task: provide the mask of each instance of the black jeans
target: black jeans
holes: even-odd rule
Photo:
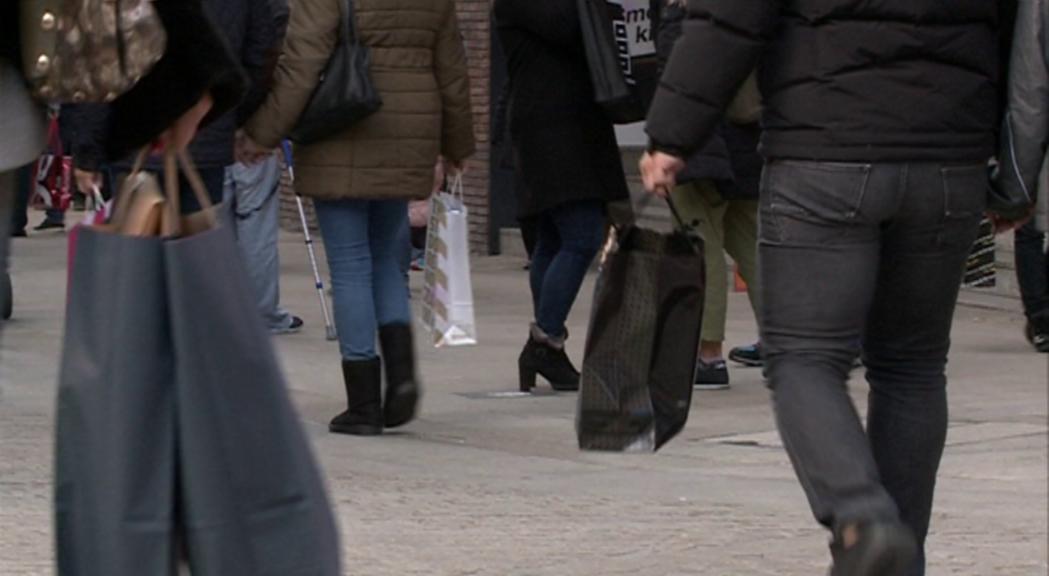
[[[774,406],[781,436],[817,519],[830,528],[865,520],[901,520],[913,529],[922,545],[928,530],[937,472],[945,442],[948,417],[945,371],[952,321],[965,263],[985,206],[986,171],[984,165],[944,166],[937,164],[856,164],[771,161],[763,173],[759,248],[763,298],[762,333]],[[846,381],[861,340],[870,390],[866,433],[847,392]],[[924,552],[909,574],[924,574]]]
[[[604,202],[596,200],[567,203],[542,213],[536,220],[537,237],[530,272],[530,279],[536,322],[541,330],[551,337],[559,338],[565,335],[565,323],[593,259],[603,244],[606,223]]]
[[[1015,259],[1018,281],[1022,297],[1025,314],[1029,318],[1049,314],[1049,255],[1046,251],[1045,240],[1045,234],[1035,228],[1033,222],[1029,223],[1015,233]]]

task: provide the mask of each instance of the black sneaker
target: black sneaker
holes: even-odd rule
[[[833,561],[831,576],[904,576],[911,568],[918,551],[916,540],[911,530],[899,522],[868,522],[848,525],[836,531],[831,546]]]
[[[694,383],[694,388],[702,390],[722,390],[730,388],[729,379],[729,375],[726,362],[723,360],[718,360],[708,363],[700,359],[697,362]]]
[[[764,366],[764,362],[760,343],[756,343],[751,345],[738,347],[732,349],[729,354],[729,360],[747,367],[751,367],[756,368]]]

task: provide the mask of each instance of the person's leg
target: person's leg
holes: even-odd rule
[[[1028,337],[1037,348],[1049,350],[1049,256],[1046,252],[1045,243],[1045,234],[1040,232],[1031,221],[1015,233],[1015,254],[1016,272],[1022,298],[1027,324],[1026,332]]]
[[[28,225],[28,214],[29,202],[32,192],[32,185],[33,171],[31,166],[27,166],[16,170],[11,174],[14,182],[14,204],[12,218],[12,235],[18,237],[24,237],[26,234],[26,229]]]
[[[0,315],[5,316],[12,305],[13,294],[8,269],[8,259],[12,224],[13,220],[11,211],[14,204],[17,185],[15,171],[0,171],[0,311]],[[2,327],[4,318],[0,317],[0,327]]]
[[[407,263],[404,257],[411,247],[408,221],[407,202],[395,200],[371,202],[369,208],[369,244],[372,258],[373,298],[377,323],[379,327],[394,324],[410,324],[411,318],[406,274],[404,268]]]
[[[299,329],[292,324],[299,324],[292,315],[280,307],[279,219],[279,193],[280,169],[276,156],[271,156],[262,162],[252,165],[236,164],[228,168],[232,193],[226,195],[233,203],[232,209],[238,241],[245,258],[245,264],[257,292],[259,310],[269,331],[283,333]]]
[[[870,387],[868,411],[868,434],[882,483],[898,505],[902,519],[914,532],[921,547],[928,532],[937,472],[947,434],[948,416],[945,370],[950,343],[950,332],[966,258],[975,239],[984,205],[985,172],[981,166],[942,169],[937,165],[912,165],[908,173],[907,197],[900,209],[898,218],[885,232],[878,285],[864,340],[864,362]],[[919,576],[925,572],[922,553],[908,576]]]
[[[847,391],[846,382],[870,305],[873,301],[880,260],[881,224],[892,215],[900,185],[899,171],[893,166],[869,166],[804,162],[769,162],[763,177],[759,250],[762,337],[777,423],[786,448],[817,520],[836,531],[851,523],[870,521],[898,522],[897,506],[879,480],[878,470],[865,432]]]
[[[725,233],[725,249],[738,266],[739,273],[746,285],[751,306],[756,318],[760,317],[761,301],[757,262],[758,202],[754,200],[731,200],[723,220]]]
[[[334,302],[334,315],[342,357],[346,360],[367,360],[377,357],[375,344],[377,325],[374,298],[372,257],[369,238],[369,202],[362,200],[347,200],[327,201],[315,200],[314,205],[330,271]]]
[[[699,354],[695,376],[696,387],[710,389],[723,389],[729,386],[729,373],[723,357],[723,345],[727,315],[728,281],[728,270],[725,259],[725,228],[724,219],[730,204],[720,195],[713,181],[703,180],[680,186],[673,191],[673,198],[678,211],[684,221],[697,229],[704,240],[704,256],[707,280],[704,296],[704,307]]]
[[[606,223],[604,204],[599,201],[587,201],[568,204],[554,209],[549,216],[560,240],[560,249],[549,264],[541,286],[536,320],[540,330],[552,339],[564,339],[566,332],[565,323],[587,272],[603,243]],[[537,255],[541,246],[537,246]]]
[[[538,317],[542,288],[551,265],[561,248],[561,241],[549,211],[530,220],[534,223],[535,243],[531,256],[531,263],[529,272],[530,288],[533,301],[533,313]]]

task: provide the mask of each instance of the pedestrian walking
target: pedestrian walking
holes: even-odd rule
[[[758,63],[764,102],[762,152],[765,157],[760,210],[761,335],[779,430],[816,518],[831,531],[834,576],[921,575],[925,570],[924,543],[928,532],[936,478],[947,430],[946,366],[951,325],[965,262],[987,203],[987,161],[996,150],[999,2],[945,3],[934,0],[892,0],[875,4],[819,0],[766,0],[742,2],[689,1],[684,34],[675,47],[647,121],[652,150],[641,161],[646,189],[665,195],[685,165],[684,159],[708,138],[733,93]],[[866,432],[847,393],[846,380],[861,340],[870,390]]]
[[[1006,117],[1002,128],[1001,172],[997,184],[1006,197],[1037,201],[1038,215],[1017,231],[1015,237],[1016,268],[1027,321],[1025,331],[1027,338],[1039,352],[1049,353],[1049,254],[1046,247],[1046,231],[1049,227],[1049,184],[1046,171],[1049,166],[1046,150],[1049,143],[1049,17],[1049,3],[1045,0],[1020,0],[1009,72]]]
[[[417,375],[407,283],[400,264],[408,246],[408,200],[427,198],[432,190],[434,161],[440,154],[448,159],[448,170],[458,172],[475,149],[465,55],[453,0],[406,0],[392,6],[381,0],[302,0],[291,13],[289,30],[270,96],[245,128],[253,148],[260,152],[273,148],[292,131],[336,45],[348,4],[354,7],[358,42],[371,49],[371,78],[385,105],[378,112],[330,138],[296,148],[296,187],[301,195],[312,196],[331,274],[335,314],[348,408],[329,423],[331,432],[358,435],[378,435],[386,428],[400,427],[414,418],[421,389]],[[386,374],[385,399],[382,392],[382,366]],[[375,345],[377,332],[381,343],[382,360]]]
[[[728,291],[728,270],[725,253],[731,256],[747,286],[748,297],[756,318],[761,307],[757,274],[757,219],[760,176],[763,162],[757,150],[760,133],[760,99],[755,82],[749,82],[742,88],[747,92],[736,99],[754,104],[747,115],[731,118],[721,122],[702,148],[689,159],[686,168],[678,175],[672,197],[681,217],[697,228],[704,241],[707,283],[704,298],[702,335],[694,380],[696,389],[716,390],[730,388],[730,377],[723,350],[727,317]],[[657,50],[661,68],[665,68],[673,47],[681,34],[681,26],[686,14],[684,6],[673,0],[651,0]],[[760,345],[749,345],[733,349],[729,357],[751,366],[761,366]]]
[[[514,154],[520,209],[519,220],[535,224],[536,242],[531,256],[530,281],[535,316],[527,343],[519,358],[520,390],[528,392],[535,386],[536,374],[544,377],[555,390],[578,391],[579,373],[564,350],[568,335],[566,321],[587,272],[605,237],[608,203],[629,198],[626,181],[612,123],[594,100],[576,1],[572,0],[529,1],[525,0],[495,0],[494,11],[497,33],[510,66],[509,128]]]
[[[19,186],[18,177],[20,168],[24,173],[44,148],[47,136],[46,112],[44,107],[33,101],[15,61],[18,50],[18,3],[8,3],[0,13],[0,50],[0,134],[4,135],[0,140],[0,310],[8,311],[12,306],[13,291],[8,270],[8,254],[13,221],[12,211]]]

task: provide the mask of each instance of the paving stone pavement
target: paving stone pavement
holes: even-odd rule
[[[757,370],[734,369],[732,390],[696,394],[691,421],[683,434],[657,455],[581,454],[574,444],[574,395],[543,393],[528,397],[500,393],[516,390],[514,362],[525,337],[529,308],[525,277],[518,261],[505,258],[476,259],[474,275],[481,343],[477,348],[434,350],[420,343],[422,373],[427,386],[420,419],[401,431],[372,439],[337,437],[326,433],[326,423],[342,403],[337,349],[326,341],[301,241],[289,235],[282,242],[284,303],[308,322],[304,334],[277,339],[295,401],[324,469],[342,528],[345,574],[365,576],[480,575],[812,576],[826,574],[826,534],[814,524],[774,430],[766,392]],[[942,468],[929,551],[929,575],[1035,576],[1047,574],[1047,412],[1048,358],[1031,353],[1020,332],[1020,319],[1009,314],[966,307],[958,310],[951,367],[951,433]],[[33,576],[53,574],[50,470],[53,439],[52,416],[64,299],[64,236],[43,235],[15,242],[16,319],[5,327],[0,368],[0,576]],[[756,333],[744,298],[734,294],[730,308],[729,343],[749,343]],[[572,317],[571,332],[583,336],[589,307],[588,284]],[[859,371],[851,386],[862,411],[865,388]],[[570,342],[570,354],[581,357],[582,337]]]

